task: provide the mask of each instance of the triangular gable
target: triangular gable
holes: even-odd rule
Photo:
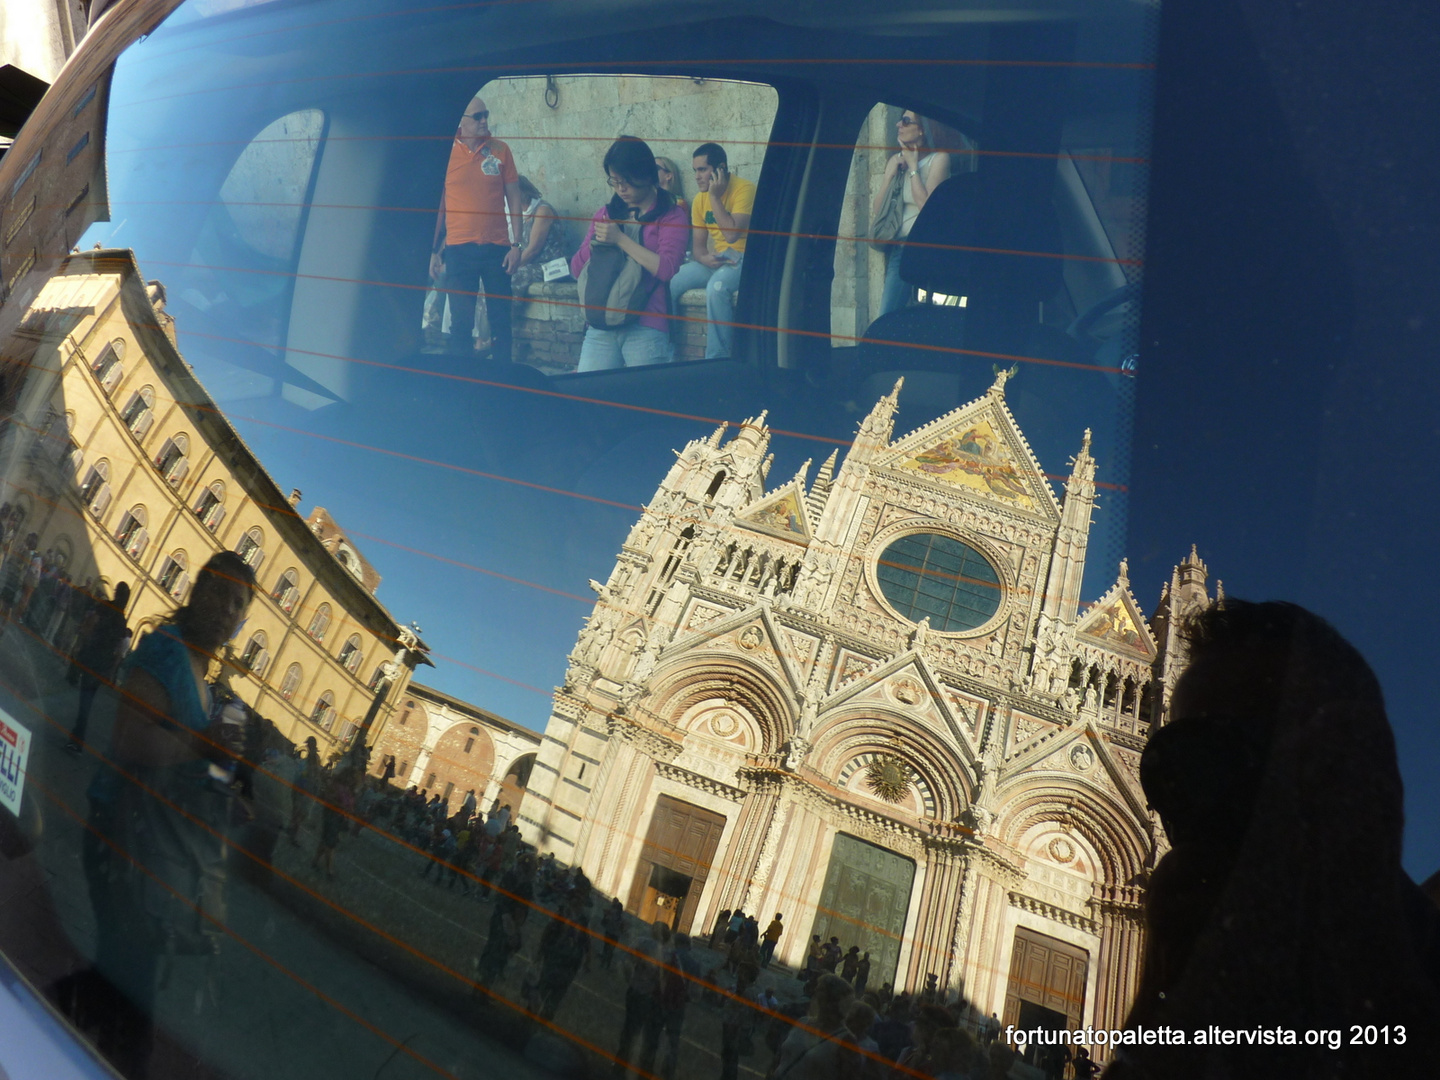
[[[898,440],[875,464],[992,502],[1054,520],[1059,518],[1059,505],[1040,466],[999,392],[990,392]]]
[[[1153,660],[1157,653],[1157,646],[1146,621],[1129,589],[1127,579],[1122,575],[1121,579],[1081,617],[1076,627],[1076,634],[1106,648],[1136,655],[1147,660]]]
[[[1142,792],[1137,789],[1134,776],[1116,761],[1107,741],[1093,724],[1088,723],[1057,733],[1058,737],[1039,739],[1023,752],[1007,760],[1003,768],[1000,783],[1001,790],[1012,779],[1039,771],[1050,771],[1072,775],[1089,781],[1116,796],[1141,821],[1148,817],[1147,803]]]
[[[769,607],[763,604],[752,606],[724,617],[705,622],[703,626],[676,638],[660,653],[659,662],[663,665],[686,653],[699,650],[717,649],[749,659],[776,672],[795,691],[805,685],[801,676],[803,659],[794,655],[790,639],[773,620]]]
[[[803,490],[798,483],[791,483],[738,514],[736,523],[771,536],[803,544],[810,541],[812,533],[807,514]]]
[[[919,652],[912,649],[876,667],[841,687],[820,705],[820,716],[847,705],[860,705],[871,701],[918,716],[927,716],[950,732],[966,750],[971,760],[978,754],[970,725],[959,722],[949,688],[940,682]]]

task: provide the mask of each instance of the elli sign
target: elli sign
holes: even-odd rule
[[[0,804],[13,814],[19,815],[31,739],[31,734],[28,729],[14,720],[8,713],[0,709]]]

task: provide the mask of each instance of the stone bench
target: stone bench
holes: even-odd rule
[[[513,327],[515,361],[531,365],[549,374],[575,371],[585,328],[583,313],[578,301],[578,286],[572,281],[532,284],[525,296],[516,296]],[[677,362],[704,358],[706,344],[705,289],[692,289],[682,295],[677,313],[684,321],[672,329]]]

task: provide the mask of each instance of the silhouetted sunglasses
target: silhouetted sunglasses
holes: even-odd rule
[[[482,110],[469,114],[463,114],[477,122],[487,121],[490,114],[489,110]]]

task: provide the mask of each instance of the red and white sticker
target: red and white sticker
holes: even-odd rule
[[[31,732],[4,711],[0,709],[0,806],[19,816],[25,776],[28,766],[28,756],[31,740]]]

